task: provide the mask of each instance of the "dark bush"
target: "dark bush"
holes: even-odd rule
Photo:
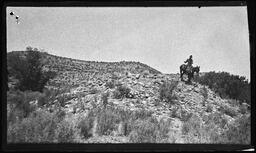
[[[7,113],[8,121],[8,122],[12,122],[17,119],[22,119],[26,117],[32,112],[35,110],[36,106],[32,104],[30,104],[30,102],[38,100],[39,98],[42,94],[38,92],[34,92],[30,91],[23,92],[18,90],[19,91],[8,91],[7,94],[7,104],[9,108],[8,115]]]
[[[101,97],[103,104],[103,105],[105,109],[108,103],[108,100],[109,92],[105,93],[102,93]]]
[[[118,99],[123,98],[129,98],[129,94],[131,90],[131,89],[122,85],[120,87],[119,85],[113,93],[114,98]]]
[[[213,110],[213,106],[210,104],[209,103],[206,107],[206,112],[212,112]]]
[[[201,84],[209,86],[209,88],[210,88],[215,91],[223,98],[229,98],[236,99],[242,101],[246,101],[249,105],[251,102],[250,97],[251,99],[250,83],[243,77],[236,75],[232,75],[226,72],[219,72],[217,73],[213,71],[213,72],[206,73],[206,74],[200,77],[197,77],[196,80],[198,82]]]
[[[69,94],[66,94],[66,93],[68,89],[69,88],[64,88],[58,87],[55,89],[46,89],[46,87],[43,91],[43,92],[42,96],[39,97],[38,104],[39,107],[44,105],[48,105],[53,103],[56,99],[58,103],[58,104],[63,107],[65,106],[65,102],[69,100],[73,99],[73,95]]]
[[[106,82],[105,86],[108,88],[113,89],[115,86],[115,84],[113,80]]]
[[[159,96],[160,100],[163,100],[169,103],[173,103],[176,98],[176,96],[173,92],[173,91],[176,87],[178,83],[177,81],[169,82],[167,82],[167,81],[163,83],[160,87]]]
[[[220,106],[219,111],[226,114],[227,115],[232,116],[230,117],[235,117],[238,113],[237,114],[236,110],[233,110],[235,109],[226,105],[223,106]]]
[[[42,91],[44,87],[48,81],[49,80],[55,76],[55,72],[44,72],[43,69],[43,65],[41,61],[41,52],[37,51],[36,50],[36,49],[32,50],[28,48],[29,49],[26,53],[26,54],[22,55],[22,53],[14,52],[9,53],[7,56],[7,64],[9,75],[15,77],[18,81],[17,85],[16,83],[16,88],[22,91],[29,90],[42,92]]]
[[[92,130],[94,121],[95,119],[94,113],[91,110],[86,117],[81,119],[78,124],[78,129],[82,130],[81,131],[81,135],[85,138],[88,138],[92,136],[93,136]]]
[[[95,88],[91,88],[89,91],[90,94],[95,94],[99,92],[99,90]]]

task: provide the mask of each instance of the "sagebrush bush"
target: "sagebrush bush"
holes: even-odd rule
[[[250,144],[251,142],[251,123],[250,116],[243,115],[243,116],[237,119],[234,124],[230,125],[228,125],[228,130],[224,133],[223,138],[221,141],[222,143],[235,144]]]
[[[238,114],[234,108],[227,106],[229,105],[223,105],[225,106],[220,106],[219,111],[228,115],[232,117],[238,116],[236,115]]]
[[[112,131],[117,129],[117,128],[116,124],[120,122],[121,121],[119,116],[114,112],[113,113],[112,109],[104,109],[100,111],[97,117],[97,134],[102,135],[109,135]]]
[[[182,109],[181,111],[181,115],[180,120],[185,122],[189,120],[193,115],[193,113],[191,112],[186,111]]]
[[[125,98],[129,98],[129,94],[131,90],[131,89],[125,86],[121,85],[122,86],[117,86],[116,90],[114,90],[113,94],[114,98],[118,99]]]
[[[240,105],[239,108],[239,112],[243,114],[245,114],[249,111],[248,110],[247,106],[244,105]]]
[[[29,103],[32,101],[36,101],[41,95],[41,93],[37,92],[28,91],[24,92],[17,90],[19,91],[8,91],[7,94],[7,102],[9,109],[10,107],[8,114],[7,112],[7,116],[8,122],[12,122],[17,119],[15,118],[22,119],[28,116],[32,112],[36,109],[36,106],[32,104]]]
[[[90,94],[95,94],[99,92],[99,90],[95,88],[91,88],[89,91]]]
[[[115,84],[113,80],[106,82],[105,86],[108,88],[113,89],[115,86]]]
[[[202,124],[199,117],[198,117],[194,115],[191,117],[186,121],[184,123],[182,129],[182,133],[185,134],[190,133],[188,132],[192,131],[196,133],[200,132],[200,129],[202,125],[200,124]]]
[[[130,133],[129,138],[129,142],[136,143],[154,143],[156,142],[157,134],[157,124],[152,123],[150,120],[136,120],[134,123],[132,132]]]
[[[87,139],[88,138],[93,136],[92,130],[94,121],[96,118],[93,112],[91,111],[90,111],[87,116],[82,118],[77,124],[78,124],[78,129],[82,130],[81,131],[81,133],[82,137]]]
[[[173,92],[173,91],[176,87],[178,83],[177,81],[167,82],[167,81],[163,83],[160,87],[159,92],[159,96],[160,100],[165,101],[169,103],[173,103],[176,98],[176,96]]]
[[[213,124],[218,125],[220,124],[223,117],[223,115],[222,114],[218,112],[214,112],[214,113],[209,114],[206,121],[205,120],[205,124],[215,123]]]
[[[43,143],[64,142],[71,142],[76,141],[72,138],[75,138],[74,134],[77,129],[71,128],[71,124],[70,126],[68,122],[62,122],[62,121],[56,113],[50,113],[46,111],[42,110],[38,111],[36,111],[30,114],[29,117],[25,118],[19,122],[17,122],[8,125],[7,136],[7,141],[11,143]]]
[[[178,114],[179,108],[180,107],[175,107],[173,108],[172,109],[170,115],[171,117],[176,118],[174,117],[179,117],[181,115]]]
[[[58,122],[57,127],[55,131],[55,141],[53,142],[62,143],[72,143],[79,142],[81,141],[81,137],[79,132],[80,132],[79,130],[74,123],[73,123],[68,120],[60,120],[62,121]]]
[[[60,106],[64,106],[66,101],[70,100],[74,97],[71,94],[67,95],[68,94],[64,94],[70,90],[69,87],[58,87],[55,89],[49,89],[45,88],[43,91],[43,94],[39,97],[38,104],[39,107],[46,105],[47,105],[47,106],[51,104],[56,100],[58,101],[56,102],[58,102]]]
[[[208,92],[206,87],[204,85],[203,88],[202,87],[200,91],[203,96],[203,106],[205,106],[205,104],[208,98]]]
[[[130,118],[133,120],[142,119],[142,120],[145,119],[152,117],[152,115],[154,112],[153,111],[149,111],[144,109],[139,109],[141,110],[134,110],[131,114]]]
[[[102,102],[105,109],[108,103],[108,100],[109,92],[105,92],[107,93],[102,93],[101,96]]]
[[[205,111],[208,112],[212,112],[213,110],[213,106],[210,104],[208,104]]]
[[[169,133],[171,124],[172,124],[171,120],[166,120],[162,119],[157,123],[158,127],[157,142],[168,142],[169,136],[170,138]]]
[[[212,113],[205,117],[204,120],[206,125],[210,125],[212,122],[215,126],[216,125],[220,127],[222,128],[226,127],[224,126],[228,124],[228,120],[223,116],[223,114],[217,112],[213,112],[215,113]]]
[[[174,138],[170,134],[170,127],[172,123],[170,120],[166,120],[162,119],[159,121],[155,118],[153,117],[149,117],[146,119],[138,119],[132,122],[131,126],[130,124],[132,130],[131,131],[129,134],[129,142],[136,143],[167,143],[171,141],[169,140]],[[172,143],[174,141],[172,140],[171,140]]]
[[[211,122],[208,124],[202,124],[202,120],[198,117],[194,115],[191,118],[183,124],[182,128],[182,132],[184,136],[185,143],[205,143],[209,144],[214,143],[219,143],[221,137],[216,130],[215,126],[213,122]]]

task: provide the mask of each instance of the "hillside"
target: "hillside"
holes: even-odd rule
[[[38,108],[34,111],[39,111],[53,112],[57,110],[64,111],[66,115],[63,120],[71,123],[75,128],[80,130],[80,134],[65,141],[88,143],[126,143],[130,142],[185,143],[233,143],[237,136],[232,133],[238,127],[242,126],[241,120],[248,120],[250,125],[250,107],[235,100],[229,99],[223,99],[213,91],[207,87],[195,82],[188,84],[180,81],[178,74],[164,74],[142,63],[136,62],[104,62],[84,61],[54,56],[43,52],[43,61],[45,70],[49,70],[57,72],[57,76],[48,83],[47,88],[54,88],[60,91],[51,101],[44,101],[45,104],[39,107],[39,98],[32,103]],[[244,143],[248,144],[248,135],[243,135],[243,141],[235,141],[235,143]],[[25,55],[25,52],[16,52],[16,53]],[[250,129],[246,129],[246,133],[250,133]],[[168,95],[162,94],[169,90]],[[61,101],[58,97],[63,97]]]
[[[84,81],[87,81],[92,79],[97,78],[97,80],[106,81],[112,76],[115,75],[120,76],[127,75],[127,73],[132,74],[148,73],[153,74],[162,74],[158,71],[145,64],[138,62],[125,61],[117,62],[105,62],[87,61],[79,60],[63,57],[52,55],[45,52],[41,52],[42,59],[42,63],[44,66],[45,70],[50,70],[58,73],[57,77],[52,81],[57,84],[73,85],[77,85]],[[11,54],[18,54],[21,56],[26,56],[27,51],[15,51],[8,53],[7,57]]]

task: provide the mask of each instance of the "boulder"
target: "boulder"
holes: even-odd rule
[[[140,78],[140,74],[136,74],[135,78],[138,79]]]

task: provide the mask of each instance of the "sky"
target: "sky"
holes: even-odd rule
[[[179,66],[191,55],[193,54],[194,66],[199,65],[201,72],[217,71],[215,72],[224,71],[236,75],[244,76],[250,81],[250,60],[249,37],[247,10],[246,6],[235,7],[194,7],[7,7],[6,11],[7,35],[7,52],[25,50],[26,46],[30,46],[45,50],[50,54],[84,60],[93,61],[105,61],[109,62],[118,61],[138,61],[146,64],[164,73],[179,73]],[[18,25],[14,17],[8,14],[12,11],[21,18]]]

